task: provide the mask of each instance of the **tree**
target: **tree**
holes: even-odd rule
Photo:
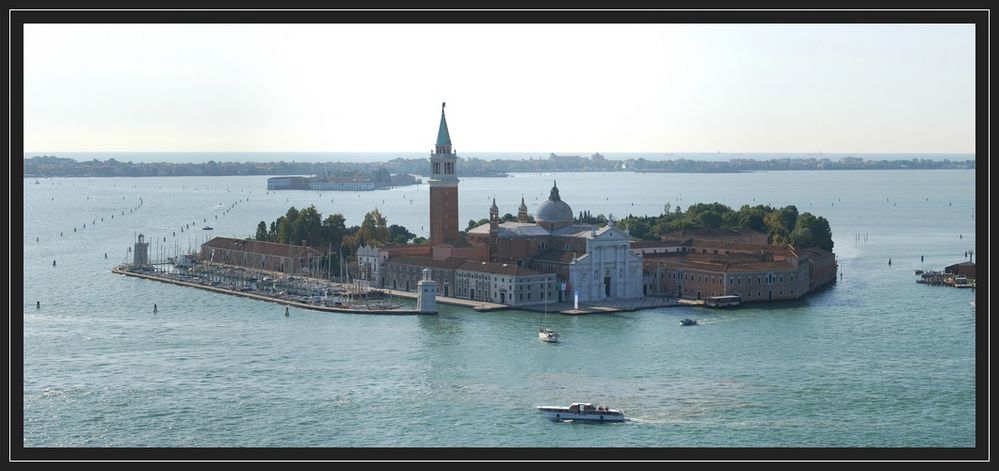
[[[278,224],[278,243],[293,244],[295,240],[300,240],[299,234],[295,230],[295,222],[298,218],[298,210],[292,206],[286,213],[284,217]]]
[[[722,223],[722,216],[717,212],[713,210],[708,210],[701,213],[698,216],[699,221],[702,226],[708,228],[720,228]]]
[[[489,220],[486,218],[482,218],[477,221],[473,219],[470,219],[467,227],[464,232],[467,232],[474,228],[484,224],[488,224]]]
[[[783,222],[783,226],[789,230],[791,230],[796,227],[796,223],[798,216],[798,211],[796,207],[791,205],[785,207],[780,210],[780,216]]]
[[[389,238],[389,233],[386,220],[381,214],[379,210],[376,208],[365,214],[358,232],[358,238],[353,247],[357,248],[363,241],[369,245],[376,243],[376,245],[384,244]]]
[[[328,246],[339,246],[346,232],[345,220],[344,215],[337,213],[328,216],[323,220],[322,227],[322,242]]]
[[[314,205],[310,205],[309,207],[304,209],[300,212],[296,221],[296,227],[298,235],[302,240],[306,240],[309,245],[320,245],[324,243],[321,219],[321,215],[316,209]]]
[[[260,221],[257,227],[256,236],[255,234],[255,239],[259,241],[268,241],[267,230],[267,225],[264,221]]]
[[[637,219],[630,219],[626,221],[626,227],[631,235],[636,238],[641,240],[646,239],[649,234],[650,226],[645,222],[641,220]]]
[[[825,218],[815,216],[806,212],[797,217],[795,229],[791,233],[789,237],[791,243],[800,248],[806,248],[817,247],[825,250],[832,251],[833,243],[831,236],[831,232],[828,222]]]
[[[753,206],[745,205],[739,210],[738,215],[739,225],[742,227],[755,230],[763,233],[767,233],[767,229],[764,220],[768,210],[762,205]]]
[[[393,224],[389,226],[388,231],[389,240],[393,243],[398,244],[406,244],[410,240],[415,237],[415,234],[411,233],[403,226]]]
[[[779,245],[788,241],[789,230],[784,225],[784,221],[781,216],[781,212],[777,210],[769,211],[764,218],[764,222],[768,236],[768,241],[772,244]]]
[[[269,227],[268,235],[267,240],[271,242],[278,242],[278,228],[284,216],[280,216],[276,221],[272,221]]]

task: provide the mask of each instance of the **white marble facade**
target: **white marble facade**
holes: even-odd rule
[[[635,254],[630,250],[630,234],[612,227],[604,227],[593,231],[587,237],[587,248],[585,254],[574,259],[569,266],[569,299],[578,292],[580,302],[590,302],[610,298],[636,298],[642,296],[642,267],[643,257]]]

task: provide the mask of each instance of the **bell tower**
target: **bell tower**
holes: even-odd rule
[[[452,147],[444,112],[445,103],[442,103],[442,111],[437,139],[431,158],[430,199],[430,244],[439,244],[457,239],[458,233],[458,179],[455,175],[457,156]]]

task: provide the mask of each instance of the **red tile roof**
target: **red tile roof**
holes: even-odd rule
[[[473,261],[468,261],[457,268],[459,270],[518,276],[541,275],[545,273],[519,266],[515,263],[502,263]]]
[[[311,247],[296,245],[292,245],[260,241],[253,239],[239,239],[223,237],[216,237],[201,245],[204,247],[243,251],[250,253],[286,257],[299,257],[320,256],[325,252]]]
[[[423,267],[427,267],[447,269],[454,269],[468,261],[468,259],[456,258],[436,259],[429,257],[406,256],[390,257],[387,262],[397,264]]]

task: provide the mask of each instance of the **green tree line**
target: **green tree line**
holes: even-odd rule
[[[415,235],[401,225],[388,225],[386,219],[377,208],[365,214],[360,225],[347,226],[345,217],[338,212],[325,217],[311,204],[309,207],[299,210],[294,207],[289,208],[286,213],[268,224],[263,220],[257,224],[255,240],[294,245],[304,244],[325,251],[330,251],[327,257],[332,257],[334,267],[338,264],[337,250],[344,257],[351,257],[361,245],[383,246],[389,244],[423,243],[426,239]]]
[[[721,203],[695,203],[684,211],[678,206],[674,208],[668,203],[664,206],[664,212],[658,216],[646,216],[640,217],[631,215],[616,222],[616,227],[623,229],[627,228],[633,237],[643,240],[659,240],[662,236],[675,231],[692,228],[725,229],[748,228],[767,234],[769,243],[778,245],[788,243],[800,248],[817,247],[832,252],[833,244],[831,231],[828,221],[823,217],[817,217],[807,212],[800,214],[795,206],[791,205],[780,208],[775,208],[768,205],[744,205],[737,211]],[[591,223],[605,219],[602,214],[595,218],[584,212],[577,221]]]

